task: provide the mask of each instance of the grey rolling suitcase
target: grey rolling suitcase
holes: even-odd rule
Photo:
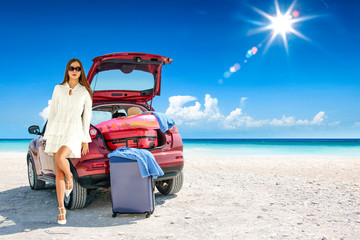
[[[142,178],[137,161],[120,157],[113,156],[109,158],[110,168],[110,181],[113,218],[119,213],[122,214],[134,214],[145,213],[147,218],[153,213],[155,207],[154,184],[153,176]]]

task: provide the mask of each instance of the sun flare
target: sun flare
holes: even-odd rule
[[[292,25],[291,16],[281,15],[271,20],[272,22],[273,23],[269,26],[274,30],[274,34],[279,34],[277,33],[284,34],[291,31],[292,29]]]
[[[272,16],[259,9],[253,7],[253,9],[261,15],[267,18],[271,23],[267,25],[250,31],[250,33],[256,33],[268,30],[272,31],[270,38],[266,45],[265,52],[269,47],[272,42],[273,42],[277,35],[281,35],[283,40],[286,51],[288,52],[288,47],[287,34],[294,34],[303,39],[310,41],[306,36],[294,29],[293,24],[299,22],[312,18],[315,16],[305,17],[299,17],[300,13],[296,10],[293,10],[296,0],[292,2],[290,6],[283,15],[280,10],[278,1],[274,0],[275,4],[276,11],[276,15]]]
[[[306,16],[302,17],[299,11],[293,10],[296,2],[296,0],[293,1],[290,6],[285,13],[281,13],[279,5],[278,0],[274,0],[276,12],[273,16],[257,8],[253,7],[251,8],[264,17],[269,21],[267,22],[256,21],[248,19],[245,20],[251,23],[260,26],[260,27],[254,29],[250,29],[246,35],[250,35],[265,31],[271,31],[271,33],[264,39],[259,43],[252,45],[253,47],[247,49],[246,54],[246,59],[240,62],[236,63],[227,70],[223,75],[224,78],[230,78],[232,74],[240,70],[248,61],[252,57],[260,51],[264,45],[265,42],[267,42],[262,53],[265,54],[272,43],[279,34],[282,38],[286,52],[289,53],[288,48],[288,44],[287,35],[293,34],[305,40],[310,41],[310,39],[305,36],[301,33],[295,29],[297,23],[317,17],[318,16]],[[224,83],[222,78],[218,80],[219,85]]]

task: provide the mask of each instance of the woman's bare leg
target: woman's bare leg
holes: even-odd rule
[[[71,177],[70,165],[66,157],[71,151],[72,150],[68,147],[64,145],[59,148],[59,150],[54,155],[55,165],[57,164],[58,166],[62,171],[67,179],[70,179]]]
[[[56,189],[59,206],[60,207],[62,207],[64,202],[65,184],[65,175],[67,180],[71,178],[70,165],[66,157],[71,151],[67,146],[61,146],[57,152],[53,153],[55,162],[56,176]]]
[[[59,167],[57,163],[55,161],[56,175],[56,188],[58,203],[60,208],[63,207],[64,207],[64,197],[65,187],[64,176],[65,176],[61,169]],[[59,220],[65,220],[65,216],[59,214],[58,219]],[[66,213],[65,209],[59,209],[59,213]],[[56,155],[56,153],[54,153],[54,158]]]
[[[53,153],[55,163],[56,177],[56,189],[58,202],[59,206],[62,209],[59,209],[59,213],[66,213],[64,206],[65,181],[65,175],[68,176],[67,179],[71,179],[70,165],[66,157],[70,152],[71,150],[66,146],[61,146],[57,153]],[[59,214],[58,220],[65,220],[65,215],[61,215]]]
[[[56,187],[57,197],[59,205],[59,207],[62,207],[64,203],[65,184],[65,175],[58,165],[57,161],[55,161],[56,177]],[[54,153],[54,158],[56,157],[56,153]]]

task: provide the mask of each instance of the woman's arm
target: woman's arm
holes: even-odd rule
[[[52,98],[50,106],[50,113],[48,117],[46,128],[43,138],[43,139],[47,139],[47,133],[49,132],[48,129],[50,129],[51,123],[52,125],[53,120],[55,117],[57,110],[58,102],[58,98],[56,88],[57,90],[57,84],[54,88],[52,96]]]
[[[83,135],[84,137],[82,141],[84,143],[92,142],[89,132],[90,126],[90,122],[92,114],[92,103],[91,98],[88,92],[86,92],[86,97],[84,105],[83,116],[82,115],[83,133],[84,133]]]

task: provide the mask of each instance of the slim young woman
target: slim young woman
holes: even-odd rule
[[[70,164],[68,158],[81,158],[81,154],[84,155],[89,152],[88,143],[92,141],[89,133],[91,114],[92,116],[92,91],[87,81],[82,64],[79,60],[74,58],[69,61],[66,67],[64,81],[60,84],[56,85],[53,92],[49,115],[45,133],[43,138],[46,139],[45,153],[54,157],[56,172],[56,189],[59,208],[58,224],[66,224],[66,210],[64,206],[64,195],[69,196],[73,188],[74,182],[70,168]]]

